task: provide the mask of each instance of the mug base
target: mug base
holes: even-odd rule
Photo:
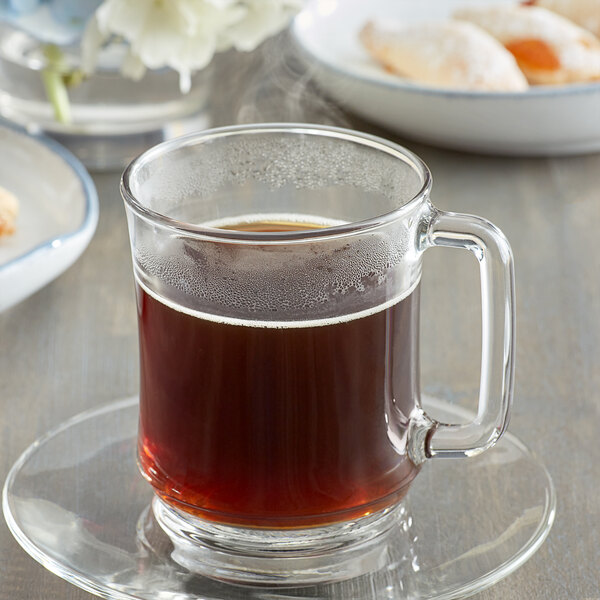
[[[406,508],[400,503],[376,513],[352,521],[302,529],[279,529],[245,528],[215,523],[181,511],[155,495],[152,506],[156,520],[175,546],[170,556],[174,561],[190,571],[210,578],[239,585],[292,587],[345,580],[379,570],[388,562],[387,538],[390,531],[408,518]]]

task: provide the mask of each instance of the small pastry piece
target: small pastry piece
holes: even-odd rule
[[[14,195],[4,188],[0,187],[0,236],[13,234],[15,230],[15,224],[19,208],[17,199]]]
[[[371,22],[367,23],[359,34],[360,40],[372,56],[390,71],[421,83],[438,87],[471,90],[504,91],[523,91],[529,86],[510,53],[486,32],[466,22],[448,21],[447,22],[389,27],[384,28]]]
[[[540,7],[525,5],[500,5],[461,9],[454,14],[455,18],[468,21],[486,30],[507,48],[515,57],[521,69],[531,84],[558,84],[591,81],[600,79],[600,41],[591,33],[560,16]]]
[[[552,11],[568,19],[600,38],[600,0],[528,0],[523,3],[538,6]]]

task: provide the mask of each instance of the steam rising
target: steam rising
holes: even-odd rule
[[[285,33],[265,43],[257,52],[251,54],[229,53],[216,62],[216,85],[214,101],[218,102],[216,126],[238,123],[282,122],[307,122],[342,127],[351,127],[350,123],[342,111],[316,88],[313,82],[314,71],[299,58],[291,34]],[[239,89],[244,90],[240,96]]]

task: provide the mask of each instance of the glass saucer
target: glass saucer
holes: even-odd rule
[[[3,511],[12,534],[27,552],[49,570],[86,591],[106,598],[148,600],[277,600],[306,598],[449,599],[468,596],[487,588],[517,569],[539,548],[551,528],[555,512],[555,491],[547,470],[516,436],[508,434],[490,451],[469,460],[434,460],[427,464],[417,478],[402,509],[406,513],[388,542],[387,559],[373,572],[343,582],[290,589],[235,586],[194,575],[171,559],[172,544],[157,524],[150,505],[154,494],[139,474],[135,459],[138,412],[137,398],[130,398],[78,415],[39,439],[22,455],[10,471],[3,492]],[[435,399],[425,397],[422,401],[435,418],[455,422],[471,416],[463,410]]]

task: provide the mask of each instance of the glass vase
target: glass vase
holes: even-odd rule
[[[125,44],[112,44],[101,51],[96,72],[68,89],[71,118],[67,123],[59,122],[45,90],[42,74],[48,66],[44,44],[28,34],[5,24],[0,24],[0,115],[33,131],[46,133],[68,147],[89,168],[96,170],[119,169],[139,153],[156,143],[187,131],[205,128],[207,124],[206,110],[213,70],[209,67],[193,75],[190,93],[183,94],[180,90],[178,73],[170,69],[150,71],[138,82],[120,75],[119,67],[127,49]],[[79,44],[61,48],[65,75],[80,68],[81,57]]]

